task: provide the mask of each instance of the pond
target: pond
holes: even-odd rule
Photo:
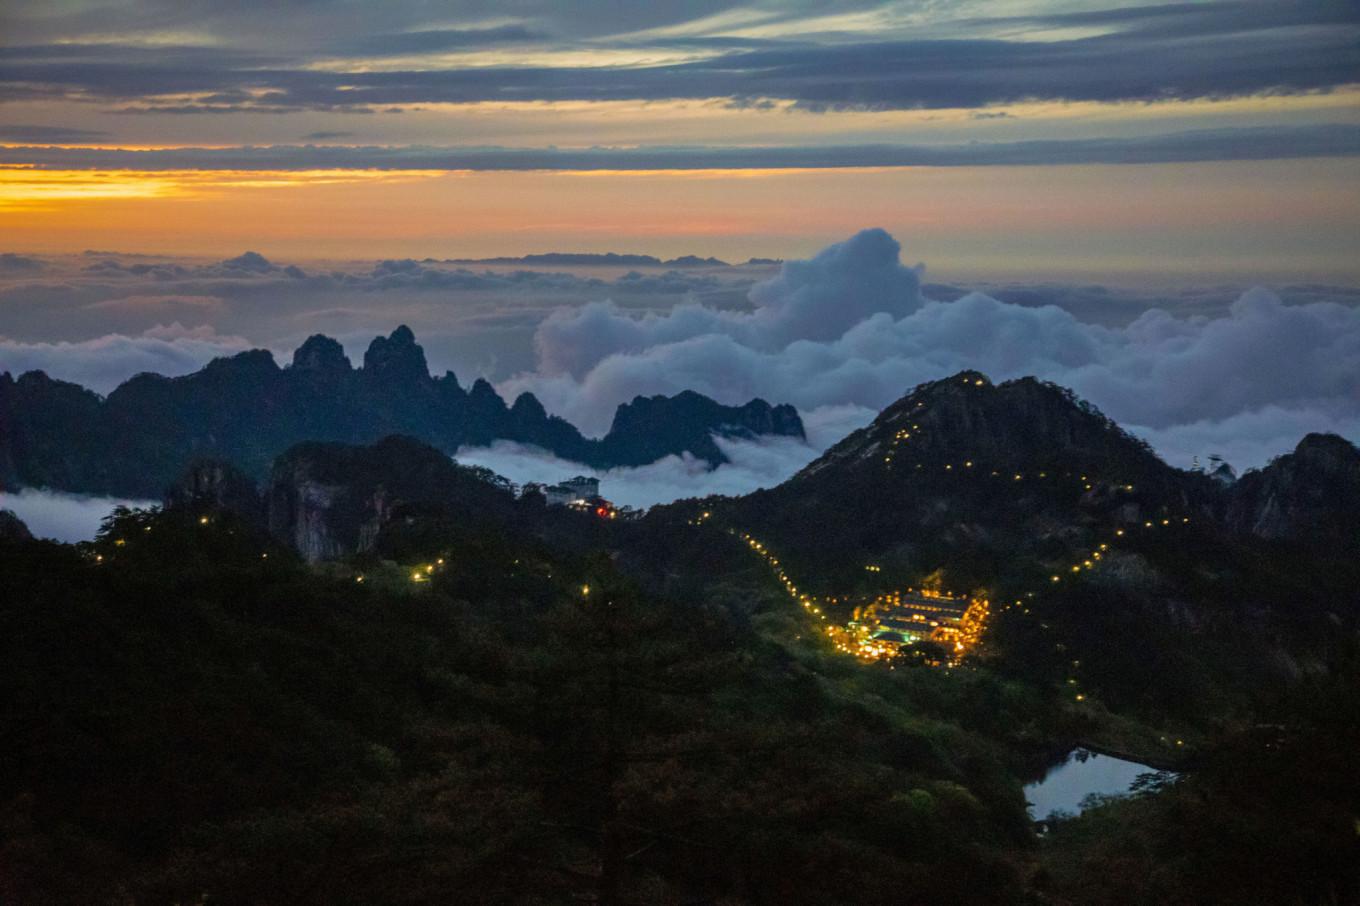
[[[1030,804],[1030,816],[1036,820],[1044,820],[1059,811],[1075,814],[1081,812],[1081,801],[1090,794],[1121,795],[1129,792],[1135,780],[1142,774],[1159,773],[1156,769],[1139,763],[1078,748],[1072,751],[1063,762],[1051,768],[1042,779],[1024,787],[1025,798]]]

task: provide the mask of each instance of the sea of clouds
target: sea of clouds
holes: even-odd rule
[[[732,405],[758,397],[797,405],[810,431],[807,444],[784,438],[722,442],[731,462],[711,471],[692,459],[672,457],[645,467],[599,473],[610,498],[637,506],[708,493],[741,493],[780,482],[918,383],[974,368],[999,381],[1030,374],[1071,387],[1179,466],[1217,452],[1240,469],[1262,465],[1316,430],[1360,440],[1360,294],[1352,287],[1291,284],[1275,289],[1224,286],[1172,289],[1036,284],[968,287],[923,283],[923,267],[903,265],[899,243],[883,230],[868,229],[807,259],[774,266],[628,272],[471,269],[457,262],[391,261],[318,269],[275,264],[254,253],[210,264],[166,261],[100,252],[60,262],[10,255],[0,262],[0,371],[42,370],[105,392],[137,371],[186,374],[216,356],[265,345],[284,361],[310,332],[336,335],[357,360],[373,335],[410,323],[437,373],[453,367],[466,385],[479,374],[489,376],[507,398],[526,390],[591,435],[605,432],[617,406],[639,395],[695,390]],[[590,470],[534,450],[499,444],[458,453],[459,460],[486,465],[517,481],[552,481]],[[76,519],[73,501],[56,500],[33,518],[87,537],[94,522]]]
[[[1329,431],[1360,438],[1360,307],[1330,300],[1288,305],[1267,288],[1249,288],[1217,315],[1181,315],[1153,306],[1122,327],[1089,323],[1058,306],[1008,303],[976,291],[948,301],[929,299],[921,289],[921,268],[902,265],[899,244],[884,231],[871,228],[828,248],[810,260],[786,263],[778,275],[751,288],[749,311],[718,310],[694,302],[640,317],[606,301],[553,312],[536,331],[537,368],[504,382],[506,391],[531,390],[552,410],[590,430],[606,426],[615,406],[637,394],[673,393],[689,388],[730,403],[757,397],[792,403],[809,416],[826,406],[854,406],[877,412],[918,383],[974,368],[998,381],[1032,374],[1070,387],[1181,466],[1192,456],[1216,452],[1241,466],[1256,466],[1289,449],[1308,431]]]

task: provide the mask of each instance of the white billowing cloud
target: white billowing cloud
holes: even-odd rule
[[[1278,455],[1290,452],[1306,434],[1314,432],[1337,433],[1354,441],[1360,438],[1360,414],[1310,408],[1288,409],[1272,405],[1219,420],[1207,420],[1157,429],[1133,425],[1127,426],[1131,432],[1147,440],[1168,462],[1187,467],[1197,456],[1202,464],[1209,454],[1218,454],[1241,471],[1246,468],[1259,467]]]
[[[234,354],[251,348],[251,344],[239,336],[220,336],[210,327],[186,328],[175,322],[169,325],[157,325],[136,336],[110,334],[79,342],[43,342],[27,343],[0,337],[0,372],[8,371],[16,376],[30,370],[41,370],[53,378],[72,382],[106,394],[130,376],[142,372],[152,372],[169,376],[183,375],[197,370],[214,358]]]
[[[722,337],[748,348],[769,351],[779,350],[796,340],[833,340],[874,313],[884,312],[901,317],[921,307],[919,270],[900,266],[898,242],[881,229],[863,231],[848,242],[832,245],[810,260],[785,262],[778,275],[753,287],[748,296],[755,309],[751,313],[721,311],[693,303],[679,305],[664,314],[630,317],[608,301],[554,312],[540,326],[535,339],[541,373],[583,377],[610,356],[632,354],[688,342],[702,351],[707,341]]]
[[[461,464],[485,466],[518,483],[533,482],[555,483],[583,473],[600,478],[602,494],[616,504],[643,508],[680,499],[718,494],[738,495],[782,483],[840,438],[871,421],[876,412],[853,406],[835,406],[804,413],[808,442],[786,437],[769,437],[753,440],[716,439],[719,446],[730,461],[711,470],[705,461],[689,456],[669,456],[645,466],[595,470],[552,455],[540,449],[509,442],[497,442],[489,447],[461,448],[455,457]]]
[[[12,510],[27,526],[34,536],[69,543],[93,539],[103,519],[117,506],[146,507],[157,505],[157,501],[83,496],[26,487],[16,492],[0,492],[0,509]]]
[[[1189,463],[1184,444],[1212,441],[1220,451],[1237,446],[1250,466],[1297,443],[1296,427],[1355,435],[1360,412],[1360,308],[1324,301],[1288,306],[1269,290],[1249,289],[1221,317],[1178,317],[1160,308],[1150,309],[1124,328],[1088,324],[1060,307],[1008,304],[976,292],[946,303],[920,296],[919,269],[900,265],[898,244],[882,230],[867,230],[807,261],[786,263],[778,276],[751,289],[752,313],[717,311],[697,304],[681,305],[668,314],[633,317],[606,303],[555,312],[535,335],[540,369],[505,382],[508,391],[534,390],[548,407],[594,432],[604,429],[615,407],[635,395],[695,390],[732,404],[756,396],[793,404],[805,411],[838,404],[879,410],[919,383],[972,367],[1001,380],[1032,374],[1071,387],[1119,422],[1138,426],[1178,464]]]

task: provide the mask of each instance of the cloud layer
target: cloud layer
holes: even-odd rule
[[[882,230],[867,230],[805,262],[790,262],[776,277],[751,289],[752,312],[717,311],[695,303],[641,318],[603,302],[553,314],[536,332],[539,369],[508,382],[509,391],[533,390],[547,406],[589,429],[605,424],[615,406],[633,395],[697,390],[729,403],[759,396],[810,411],[835,404],[880,409],[918,383],[967,368],[979,369],[999,380],[1033,374],[1071,387],[1116,419],[1183,454],[1188,444],[1204,441],[1260,465],[1263,453],[1283,453],[1304,430],[1335,430],[1355,437],[1360,423],[1360,308],[1326,300],[1288,306],[1267,289],[1248,290],[1217,317],[1179,317],[1157,307],[1147,310],[1125,326],[1090,325],[1058,306],[1010,304],[977,292],[947,302],[930,300],[921,294],[919,269],[901,265],[898,244]],[[1264,449],[1284,437],[1291,438],[1282,448]]]
[[[1152,164],[1291,159],[1360,155],[1360,127],[1342,122],[1304,125],[1210,129],[1138,136],[954,143],[779,146],[594,147],[577,149],[481,147],[290,145],[146,149],[33,145],[0,147],[0,163],[50,169],[287,171],[308,170],[604,171],[798,169],[909,167],[1043,166],[1085,164]]]
[[[514,22],[488,27],[447,28],[460,11],[451,8],[443,25],[401,3],[388,14],[409,28],[393,32],[387,21],[369,21],[361,32],[330,41],[338,17],[308,12],[306,3],[256,10],[256,18],[276,24],[272,34],[260,35],[258,22],[226,23],[205,14],[200,27],[220,27],[224,39],[245,32],[254,38],[246,48],[219,42],[142,44],[109,40],[108,33],[129,33],[140,12],[154,20],[158,4],[144,1],[122,9],[116,26],[75,15],[54,18],[62,26],[86,30],[87,41],[10,41],[0,71],[0,98],[99,100],[164,113],[381,109],[394,105],[477,102],[726,99],[748,103],[777,98],[814,109],[958,108],[1031,100],[1121,102],[1315,92],[1355,82],[1360,59],[1355,6],[1344,2],[1234,2],[1182,3],[1098,11],[1035,13],[1008,18],[949,18],[938,11],[894,12],[874,2],[798,4],[782,13],[721,3],[681,4],[648,15],[652,25],[693,19],[690,29],[618,34],[626,19],[619,5],[580,7],[572,18],[524,6],[542,24]],[[473,59],[454,66],[440,54],[527,44],[537,52],[492,65]],[[595,62],[555,65],[550,52],[577,51],[587,60],[602,50],[627,51],[634,65]],[[706,11],[712,19],[763,24],[771,38],[702,26]],[[12,26],[17,33],[39,36],[53,28],[39,17],[22,16]],[[781,21],[814,16],[832,14],[822,28]],[[593,41],[562,40],[561,32],[594,32]],[[461,10],[473,22],[507,11]],[[836,12],[844,26],[861,19],[856,30],[835,29]],[[366,65],[395,55],[396,66]],[[250,19],[249,3],[237,15]]]
[[[1360,290],[1308,284],[1244,291],[1243,285],[1173,289],[1090,285],[988,285],[982,293],[957,285],[925,283],[922,267],[902,264],[898,242],[881,230],[867,230],[807,260],[756,266],[531,269],[406,259],[299,268],[249,252],[215,263],[96,253],[62,260],[11,255],[16,265],[0,277],[0,371],[41,370],[104,392],[138,371],[186,374],[214,357],[264,345],[284,361],[307,335],[321,331],[337,337],[357,360],[372,337],[405,322],[414,328],[436,373],[453,368],[464,382],[487,375],[510,397],[526,389],[590,434],[604,433],[618,404],[638,395],[693,389],[734,405],[756,396],[797,405],[811,423],[833,407],[848,407],[862,420],[921,382],[973,367],[1000,379],[1032,374],[1070,386],[1183,466],[1195,455],[1222,452],[1238,466],[1258,465],[1289,448],[1308,430],[1329,430],[1360,438]],[[741,458],[760,451],[738,450],[737,467],[711,480],[736,490],[792,470],[818,452],[818,443],[784,454],[779,467]],[[659,466],[648,479],[657,487],[692,488],[691,466],[678,461]]]
[[[670,456],[642,467],[596,470],[551,456],[540,450],[502,441],[489,447],[461,449],[455,458],[463,464],[486,466],[516,482],[557,482],[581,474],[591,474],[601,479],[601,493],[616,504],[642,508],[683,498],[701,497],[715,494],[738,495],[777,485],[792,476],[822,451],[852,431],[868,423],[876,413],[854,406],[825,407],[806,416],[807,443],[783,436],[752,440],[716,440],[730,461],[711,470],[705,462],[689,457]]]
[[[145,507],[156,505],[156,501],[94,497],[67,494],[37,489],[24,489],[14,493],[0,492],[0,509],[12,510],[28,527],[34,537],[55,539],[62,542],[71,543],[93,539],[102,521],[116,506]]]

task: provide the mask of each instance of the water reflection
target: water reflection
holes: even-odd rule
[[[1055,812],[1080,813],[1082,801],[1090,794],[1123,795],[1130,791],[1138,777],[1145,774],[1165,773],[1143,764],[1078,748],[1073,750],[1064,762],[1051,769],[1041,780],[1026,786],[1024,790],[1026,799],[1030,804],[1030,816],[1036,820],[1045,820]]]

